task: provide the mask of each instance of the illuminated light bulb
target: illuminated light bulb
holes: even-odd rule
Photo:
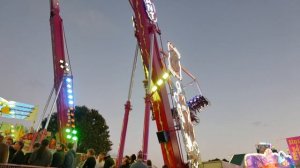
[[[71,82],[73,80],[71,78],[67,78],[66,80],[67,82]]]
[[[68,127],[66,130],[67,133],[71,132],[71,131]]]
[[[67,88],[71,88],[73,87],[69,84],[67,84]]]
[[[11,128],[14,128],[14,125],[11,125]]]
[[[69,102],[70,105],[73,105],[74,103],[71,99]]]
[[[132,17],[132,22],[134,29],[135,27],[135,20],[133,16]]]
[[[73,137],[71,135],[67,135],[67,139],[71,139]]]
[[[62,63],[65,61],[61,60],[58,62]]]
[[[9,114],[11,113],[12,115],[12,112],[9,106],[5,106],[0,109],[0,110],[2,113]]]
[[[169,77],[169,73],[164,73],[163,75],[163,79],[167,79]]]
[[[79,139],[75,136],[71,139],[75,141]]]
[[[72,90],[70,89],[67,90],[68,93],[72,93]]]
[[[72,133],[73,134],[77,134],[77,130],[73,130]]]
[[[66,71],[70,71],[70,69],[68,68],[66,68]]]
[[[65,67],[63,65],[59,65],[61,66],[59,67],[63,69]]]
[[[163,85],[163,80],[161,79],[160,78],[157,82],[157,84],[159,87],[162,83]]]
[[[153,91],[151,92],[154,92],[159,88],[155,85],[154,85],[151,90]]]
[[[66,63],[64,64],[67,66],[70,64]]]
[[[73,96],[72,95],[68,95],[68,96],[69,99],[73,99]],[[70,110],[71,110],[71,109],[70,108]]]
[[[16,102],[14,101],[9,101],[8,104],[8,106],[13,108],[14,106],[15,108]]]
[[[11,130],[12,133],[16,132],[14,131],[16,130]]]

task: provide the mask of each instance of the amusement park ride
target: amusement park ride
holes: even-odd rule
[[[56,95],[53,103],[49,113],[49,116],[44,127],[41,135],[40,140],[44,139],[47,134],[47,128],[49,124],[50,119],[53,112],[55,103],[57,108],[58,134],[58,138],[61,143],[64,143],[68,141],[77,141],[77,131],[75,127],[75,119],[74,115],[75,109],[73,91],[73,77],[70,62],[68,55],[67,47],[65,45],[65,39],[63,27],[63,22],[60,13],[59,0],[50,0],[50,25],[51,31],[52,49],[53,57],[54,79],[54,86],[52,89],[43,112],[41,119],[44,118],[53,95]],[[36,140],[41,125],[41,121],[38,121],[39,125],[36,129],[36,132],[33,138],[32,143]],[[65,48],[67,52],[66,51],[67,55],[65,55]]]
[[[200,152],[198,145],[195,138],[194,123],[198,123],[197,112],[208,105],[208,101],[202,94],[198,83],[195,77],[185,68],[180,64],[181,55],[173,44],[168,41],[168,52],[163,51],[162,46],[158,41],[158,37],[161,33],[157,24],[157,17],[155,7],[152,0],[128,0],[134,12],[133,20],[135,29],[134,31],[137,43],[129,90],[128,99],[125,105],[125,111],[121,135],[117,161],[117,167],[120,166],[123,155],[126,136],[129,113],[131,109],[131,93],[133,80],[138,54],[141,54],[145,78],[145,107],[144,126],[142,150],[144,160],[148,159],[148,144],[150,112],[157,125],[157,134],[160,144],[164,161],[167,166],[171,168],[176,168],[197,167],[201,163]],[[63,24],[60,14],[59,0],[49,0],[50,4],[50,22],[53,58],[54,72],[54,86],[51,92],[41,118],[44,118],[52,96],[56,95],[49,114],[51,116],[56,102],[58,121],[59,137],[60,142],[73,141],[77,140],[74,115],[73,78],[67,49],[65,54],[66,48],[64,35]],[[193,79],[193,85],[195,83],[200,93],[187,101],[182,82],[183,72]],[[45,137],[50,118],[48,117],[41,139]],[[37,138],[38,134],[34,134],[32,141],[33,143]],[[183,139],[184,149],[181,149],[181,143],[180,139]],[[36,132],[40,131],[40,120]],[[182,155],[186,154],[186,158]]]
[[[143,161],[147,160],[150,111],[152,111],[152,116],[155,121],[158,130],[157,134],[161,147],[164,163],[169,167],[175,168],[194,167],[198,167],[201,162],[199,147],[195,139],[194,125],[193,122],[198,122],[196,114],[199,110],[208,105],[208,101],[202,94],[198,83],[195,77],[185,68],[180,63],[181,55],[173,44],[168,41],[168,53],[165,53],[159,45],[158,41],[158,37],[161,33],[157,24],[157,17],[155,7],[152,0],[129,0],[131,6],[134,12],[133,23],[134,21],[135,35],[137,40],[137,44],[129,91],[128,99],[125,105],[125,111],[117,161],[117,168],[120,164],[123,156],[129,113],[131,109],[131,103],[130,103],[132,84],[137,56],[140,51],[145,77],[145,108],[144,125],[142,149],[143,155]],[[197,86],[200,94],[187,101],[185,95],[182,82],[182,72],[184,72],[193,79]],[[178,133],[181,132],[187,158],[187,163],[185,163]]]
[[[71,67],[67,49],[64,44],[65,40],[64,36],[63,23],[59,13],[60,13],[59,0],[50,0],[50,25],[51,29],[52,51],[53,55],[54,75],[54,87],[57,95],[56,100],[57,98],[56,104],[57,108],[58,118],[59,138],[61,142],[65,142],[67,138],[68,139],[77,140],[75,125],[75,120],[74,115],[75,109],[73,91],[73,79]],[[67,52],[67,56],[65,56],[65,47]],[[48,124],[46,124],[45,131],[47,128]],[[46,122],[49,123],[49,120]],[[67,134],[63,133],[66,132]]]
[[[68,54],[67,47],[65,46],[65,42],[63,26],[63,22],[60,16],[59,0],[49,0],[50,4],[50,25],[51,31],[52,49],[53,57],[54,79],[54,84],[41,117],[39,121],[37,121],[37,126],[34,131],[30,136],[26,135],[25,137],[30,137],[31,143],[31,149],[35,141],[42,141],[47,134],[47,128],[49,124],[50,119],[54,109],[55,104],[56,104],[58,116],[58,131],[59,131],[57,139],[62,143],[69,141],[77,141],[77,132],[75,126],[75,120],[74,113],[75,109],[73,91],[73,78],[69,58],[65,53],[65,48]],[[8,118],[19,119],[23,120],[31,116],[30,114],[36,111],[36,107],[31,105],[10,101],[0,98],[0,108],[1,116]],[[48,109],[50,102],[53,98],[53,95],[55,95],[54,100],[49,113],[46,123],[44,127],[41,132],[41,121],[45,116]]]

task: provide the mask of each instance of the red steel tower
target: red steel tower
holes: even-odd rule
[[[60,13],[59,0],[50,0],[50,23],[51,31],[52,49],[53,55],[54,77],[54,87],[57,95],[58,95],[56,103],[58,116],[58,120],[59,138],[61,142],[65,142],[67,137],[69,140],[73,137],[70,135],[64,136],[63,130],[68,133],[72,132],[72,129],[75,129],[74,118],[74,111],[73,90],[72,88],[73,80],[71,71],[69,67],[69,60],[65,56],[65,50],[63,24],[62,18],[60,17]],[[77,137],[73,139],[73,140],[77,140]]]
[[[145,88],[146,92],[145,99],[145,111],[142,149],[143,155],[143,161],[147,160],[150,112],[152,111],[152,118],[156,121],[158,139],[161,147],[164,162],[168,167],[175,168],[198,167],[201,162],[199,147],[195,139],[195,135],[193,122],[198,122],[197,113],[202,108],[209,104],[202,94],[200,88],[196,79],[187,69],[181,66],[180,61],[181,55],[172,43],[168,42],[168,55],[164,52],[158,43],[158,38],[161,34],[157,24],[157,17],[155,7],[152,0],[129,0],[134,13],[133,19],[135,30],[135,36],[137,40],[138,48],[141,54],[145,77]],[[192,78],[196,84],[200,93],[188,101],[186,100],[182,82],[182,71]],[[131,110],[129,98],[125,106],[125,112],[119,149],[117,167],[122,159],[126,135],[129,111]],[[183,144],[186,153],[184,153],[181,144]],[[186,154],[186,164],[183,154]],[[180,129],[181,135],[181,139],[178,134]],[[132,84],[129,86],[131,91]]]

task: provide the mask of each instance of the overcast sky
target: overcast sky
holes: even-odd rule
[[[199,115],[200,123],[195,128],[196,135],[200,148],[203,160],[218,158],[226,158],[235,153],[247,153],[256,151],[254,145],[261,141],[266,141],[271,143],[281,150],[286,150],[287,146],[284,138],[299,135],[300,83],[300,0],[249,0],[245,1],[235,0],[155,0],[158,19],[158,23],[162,32],[162,38],[165,50],[167,41],[173,42],[182,55],[181,62],[199,80],[203,93],[211,102],[211,106]],[[127,0],[63,0],[61,4],[61,15],[64,21],[65,32],[74,78],[74,93],[76,105],[85,105],[90,108],[97,109],[106,120],[109,127],[113,148],[112,153],[117,154],[124,111],[124,105],[127,99],[130,76],[136,42],[131,21],[133,12]],[[0,67],[1,77],[0,97],[21,102],[38,105],[41,112],[44,107],[53,84],[53,72],[49,17],[49,0],[2,0],[0,7]],[[133,91],[131,110],[124,155],[135,153],[142,147],[142,134],[144,106],[143,72],[139,58]],[[155,122],[151,121],[149,156],[158,167],[163,164],[161,152],[156,135]],[[192,86],[186,88],[189,98],[197,94],[197,89]]]

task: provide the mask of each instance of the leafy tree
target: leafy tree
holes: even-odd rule
[[[93,109],[89,109],[85,106],[76,106],[75,111],[75,123],[78,136],[77,152],[79,152],[86,153],[87,149],[92,148],[97,152],[95,153],[103,152],[107,152],[111,150],[112,142],[110,141],[109,128],[106,124],[106,121],[98,111]],[[54,135],[58,132],[57,119],[57,113],[53,113],[51,117],[47,130],[53,133],[51,134]],[[42,123],[43,128],[46,122],[46,119],[44,119]]]

